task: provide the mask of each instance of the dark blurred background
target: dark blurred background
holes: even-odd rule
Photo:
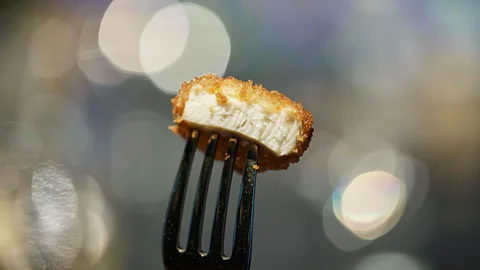
[[[386,270],[480,269],[478,252],[479,230],[480,86],[480,2],[463,0],[272,0],[218,1],[208,0],[188,2],[173,0],[62,0],[14,1],[1,1],[0,79],[0,266],[7,269],[162,269],[161,238],[165,208],[185,142],[167,129],[172,123],[170,100],[184,81],[208,72],[253,81],[302,103],[315,117],[315,134],[310,147],[301,160],[286,171],[268,172],[258,175],[252,269],[301,270],[316,269]],[[221,164],[216,164],[209,193],[204,233],[210,229]],[[202,154],[197,152],[184,221],[189,215]],[[229,213],[234,213],[240,176],[235,174]],[[233,214],[228,217],[227,254],[231,243]]]

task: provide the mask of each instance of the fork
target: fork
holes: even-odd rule
[[[216,207],[211,235],[209,252],[203,252],[200,246],[202,234],[201,234],[207,194],[218,140],[218,134],[214,134],[210,137],[201,170],[191,217],[189,234],[186,248],[181,248],[179,244],[181,221],[188,181],[199,135],[199,131],[193,130],[187,140],[183,155],[172,192],[166,215],[163,234],[163,260],[167,270],[181,270],[186,269],[193,270],[228,269],[249,270],[251,260],[254,206],[256,179],[256,169],[258,154],[258,146],[252,142],[249,146],[239,196],[232,253],[230,257],[224,256],[224,241],[228,203],[238,141],[235,137],[230,138],[228,143],[227,158],[224,164],[216,203]]]

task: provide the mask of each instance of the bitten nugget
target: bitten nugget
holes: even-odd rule
[[[259,144],[258,172],[287,169],[291,163],[297,163],[309,145],[313,132],[313,116],[298,103],[293,101],[276,91],[270,91],[259,85],[254,85],[252,81],[244,82],[232,77],[220,78],[213,74],[206,74],[183,84],[176,97],[172,99],[174,121],[177,125],[169,128],[186,139],[193,128],[201,131],[197,147],[205,152],[211,134],[216,133],[220,134],[216,155],[216,160],[224,160],[229,138],[234,135],[240,139],[238,146],[235,164],[235,170],[242,173],[248,149],[248,143],[253,142]]]

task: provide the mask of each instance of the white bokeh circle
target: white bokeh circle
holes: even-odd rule
[[[201,6],[190,3],[183,3],[182,6],[189,20],[189,34],[186,46],[181,57],[170,66],[161,71],[147,74],[151,81],[161,90],[170,94],[176,94],[182,83],[182,82],[207,73],[213,73],[221,76],[225,73],[231,53],[231,45],[229,35],[222,20],[213,12]]]

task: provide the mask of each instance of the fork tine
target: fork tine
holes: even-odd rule
[[[223,255],[223,245],[225,233],[226,221],[229,197],[232,179],[236,153],[237,145],[237,139],[232,137],[229,141],[226,160],[223,168],[220,185],[218,193],[215,214],[211,236],[211,241],[209,255],[219,257]]]
[[[187,252],[200,252],[201,234],[203,221],[205,209],[206,199],[208,191],[208,188],[214,161],[216,149],[218,141],[218,133],[211,136],[204,159],[201,171],[195,199],[194,207],[192,212],[192,216],[190,225],[190,229],[187,248]]]
[[[163,235],[163,246],[164,258],[167,258],[171,256],[170,252],[177,251],[179,248],[179,231],[180,231],[182,215],[189,176],[191,170],[193,158],[195,153],[199,132],[195,130],[191,132],[191,133],[185,147],[183,155],[173,188],[169,204],[167,209]]]
[[[252,241],[254,206],[255,194],[256,176],[257,172],[254,167],[257,165],[258,153],[258,146],[255,144],[250,144],[245,165],[244,173],[242,179],[241,191],[239,195],[239,203],[237,213],[234,244],[232,254],[232,259],[244,261],[246,269],[248,269],[250,262],[250,252]]]

